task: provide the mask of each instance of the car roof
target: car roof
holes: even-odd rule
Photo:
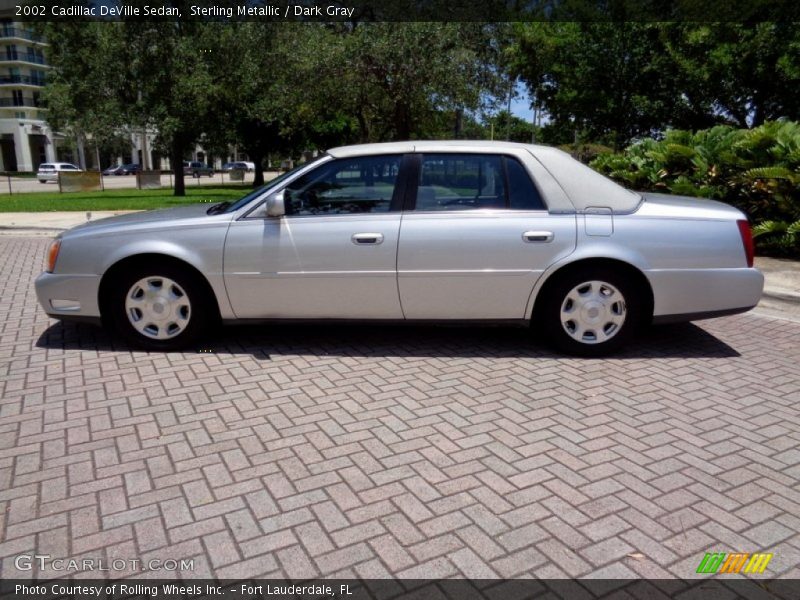
[[[447,152],[452,150],[477,152],[481,151],[498,152],[513,149],[530,149],[532,145],[513,142],[476,140],[437,140],[433,141],[414,141],[379,143],[344,146],[336,147],[328,150],[328,154],[336,158],[342,158],[350,156],[389,153],[432,152]]]
[[[540,163],[555,180],[577,210],[583,212],[591,208],[607,208],[616,213],[632,212],[638,208],[643,199],[640,195],[621,186],[590,168],[560,149],[549,146],[502,141],[470,140],[438,140],[434,141],[412,141],[366,144],[336,147],[327,151],[334,159],[377,154],[399,154],[417,152],[434,152],[509,153],[517,155],[522,151],[530,154]]]

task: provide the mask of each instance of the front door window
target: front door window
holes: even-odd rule
[[[288,215],[301,216],[315,216],[368,213],[385,213],[393,209],[393,199],[402,157],[398,154],[340,159],[328,162],[295,180],[285,188],[284,199]]]

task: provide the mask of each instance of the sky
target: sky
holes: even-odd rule
[[[516,116],[525,120],[531,122],[533,115],[533,111],[530,105],[530,98],[526,88],[521,82],[518,82],[516,88],[516,97],[512,99],[511,108],[511,113]]]

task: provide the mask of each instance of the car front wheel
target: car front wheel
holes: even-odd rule
[[[642,301],[635,285],[613,269],[579,269],[559,278],[547,293],[542,316],[544,329],[555,346],[566,353],[591,357],[602,356],[612,353],[629,341],[642,317]]]
[[[157,267],[139,267],[131,269],[115,282],[109,303],[112,325],[131,344],[147,350],[178,350],[197,342],[203,333],[203,325],[214,321],[209,299],[203,294],[203,288],[194,277],[170,264]]]

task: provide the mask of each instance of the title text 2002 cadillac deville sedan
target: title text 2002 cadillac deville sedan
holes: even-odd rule
[[[753,248],[747,221],[740,211],[720,202],[629,192],[554,148],[499,142],[406,142],[342,147],[281,176],[233,204],[200,205],[120,216],[85,224],[63,233],[49,248],[46,271],[35,281],[39,301],[51,317],[104,321],[136,345],[157,351],[179,348],[196,341],[206,327],[217,320],[322,319],[511,322],[539,325],[562,351],[599,356],[619,348],[640,326],[649,322],[685,321],[746,311],[759,302],[764,278],[753,266]]]

